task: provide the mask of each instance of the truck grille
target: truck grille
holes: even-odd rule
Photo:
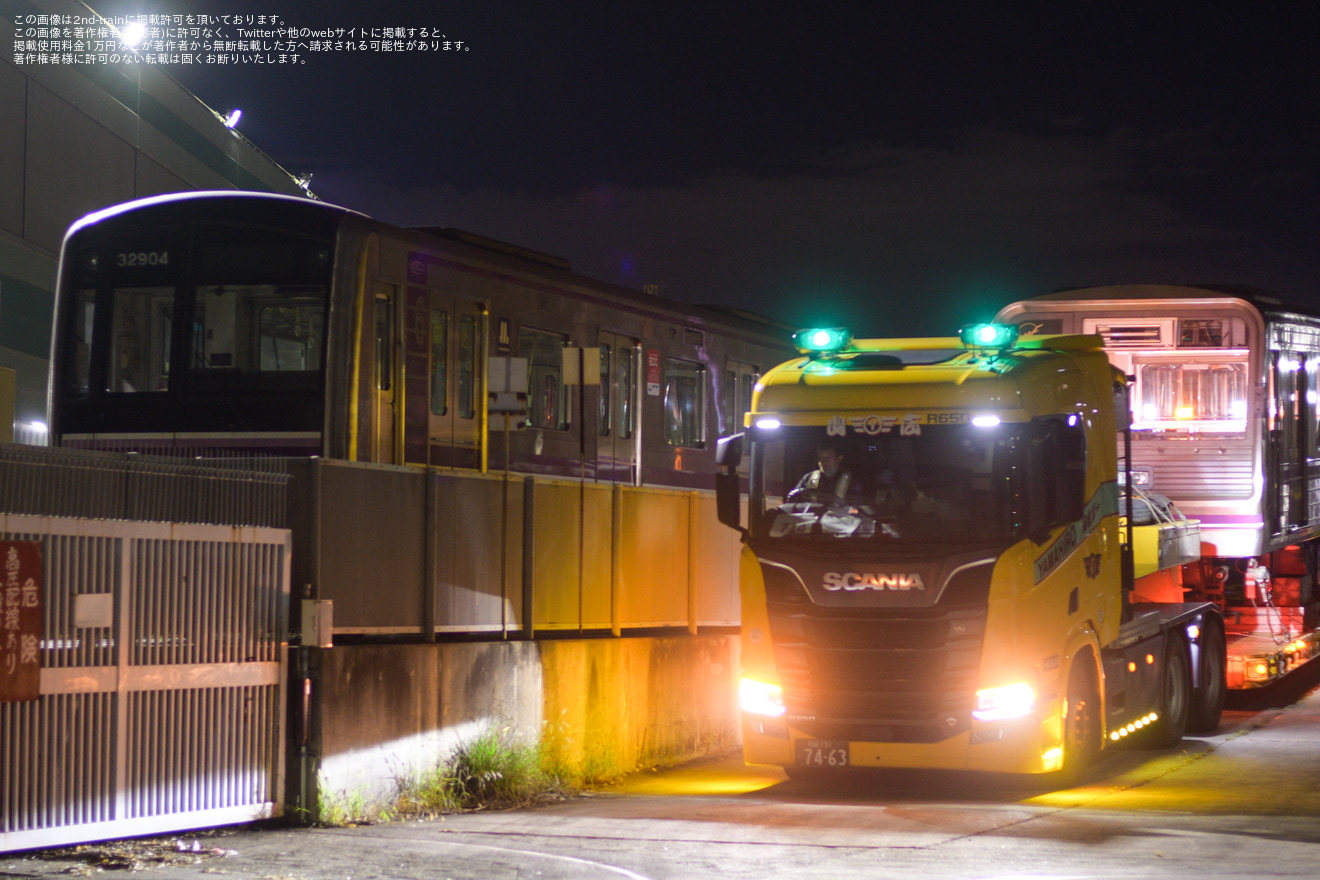
[[[950,585],[940,606],[914,609],[872,608],[827,609],[813,604],[767,584],[776,661],[782,680],[788,717],[793,726],[816,738],[854,741],[928,743],[939,742],[970,729],[987,614],[985,597],[989,584],[989,565],[954,578],[974,582]],[[968,605],[966,599],[976,597],[981,601]]]

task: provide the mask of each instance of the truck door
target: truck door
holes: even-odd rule
[[[640,361],[640,350],[637,339],[602,331],[598,335],[601,376],[597,409],[597,450],[596,473],[599,480],[636,485],[639,479],[637,450],[639,446],[638,391],[638,365]]]

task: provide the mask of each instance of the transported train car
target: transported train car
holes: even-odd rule
[[[1168,587],[1223,603],[1230,632],[1230,686],[1247,687],[1270,682],[1316,654],[1315,631],[1320,621],[1320,593],[1314,587],[1320,552],[1320,314],[1290,306],[1260,290],[1232,287],[1133,285],[1068,290],[1012,304],[1001,310],[995,321],[1016,324],[1023,335],[1063,333],[1101,335],[1111,362],[1132,378],[1132,462],[1135,486],[1148,497],[1142,508],[1158,515],[1181,515],[1200,522],[1203,561],[1182,568],[1182,580]]]
[[[50,396],[52,441],[58,445],[208,458],[239,455],[317,456],[350,461],[518,471],[637,485],[708,488],[716,437],[738,429],[760,370],[789,354],[788,329],[746,314],[682,304],[574,275],[565,260],[451,229],[399,229],[321,202],[263,194],[218,192],[168,195],[132,202],[89,215],[70,228],[63,245],[54,324]],[[525,409],[526,430],[503,431],[505,417],[487,404]],[[504,359],[526,359],[525,384],[519,366]]]

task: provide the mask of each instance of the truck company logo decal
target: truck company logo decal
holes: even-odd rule
[[[925,585],[919,573],[898,574],[888,573],[825,572],[823,576],[823,586],[828,591],[891,590],[925,590]]]
[[[870,436],[893,433],[896,429],[900,436],[920,436],[922,432],[922,425],[957,424],[968,422],[971,417],[967,412],[933,412],[931,413],[909,413],[902,415],[881,415],[877,414],[847,417],[840,415],[831,416],[826,425],[826,435],[831,436],[845,436],[849,427],[858,434]]]
[[[1118,508],[1118,491],[1116,482],[1109,482],[1101,485],[1085,506],[1081,519],[1066,526],[1054,541],[1034,562],[1035,582],[1039,583],[1061,565],[1095,530],[1105,516],[1117,514]],[[1098,575],[1098,561],[1095,568]]]

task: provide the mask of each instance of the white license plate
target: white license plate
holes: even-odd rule
[[[849,743],[845,741],[834,741],[803,739],[795,742],[796,763],[800,766],[818,768],[842,768],[850,765]]]

